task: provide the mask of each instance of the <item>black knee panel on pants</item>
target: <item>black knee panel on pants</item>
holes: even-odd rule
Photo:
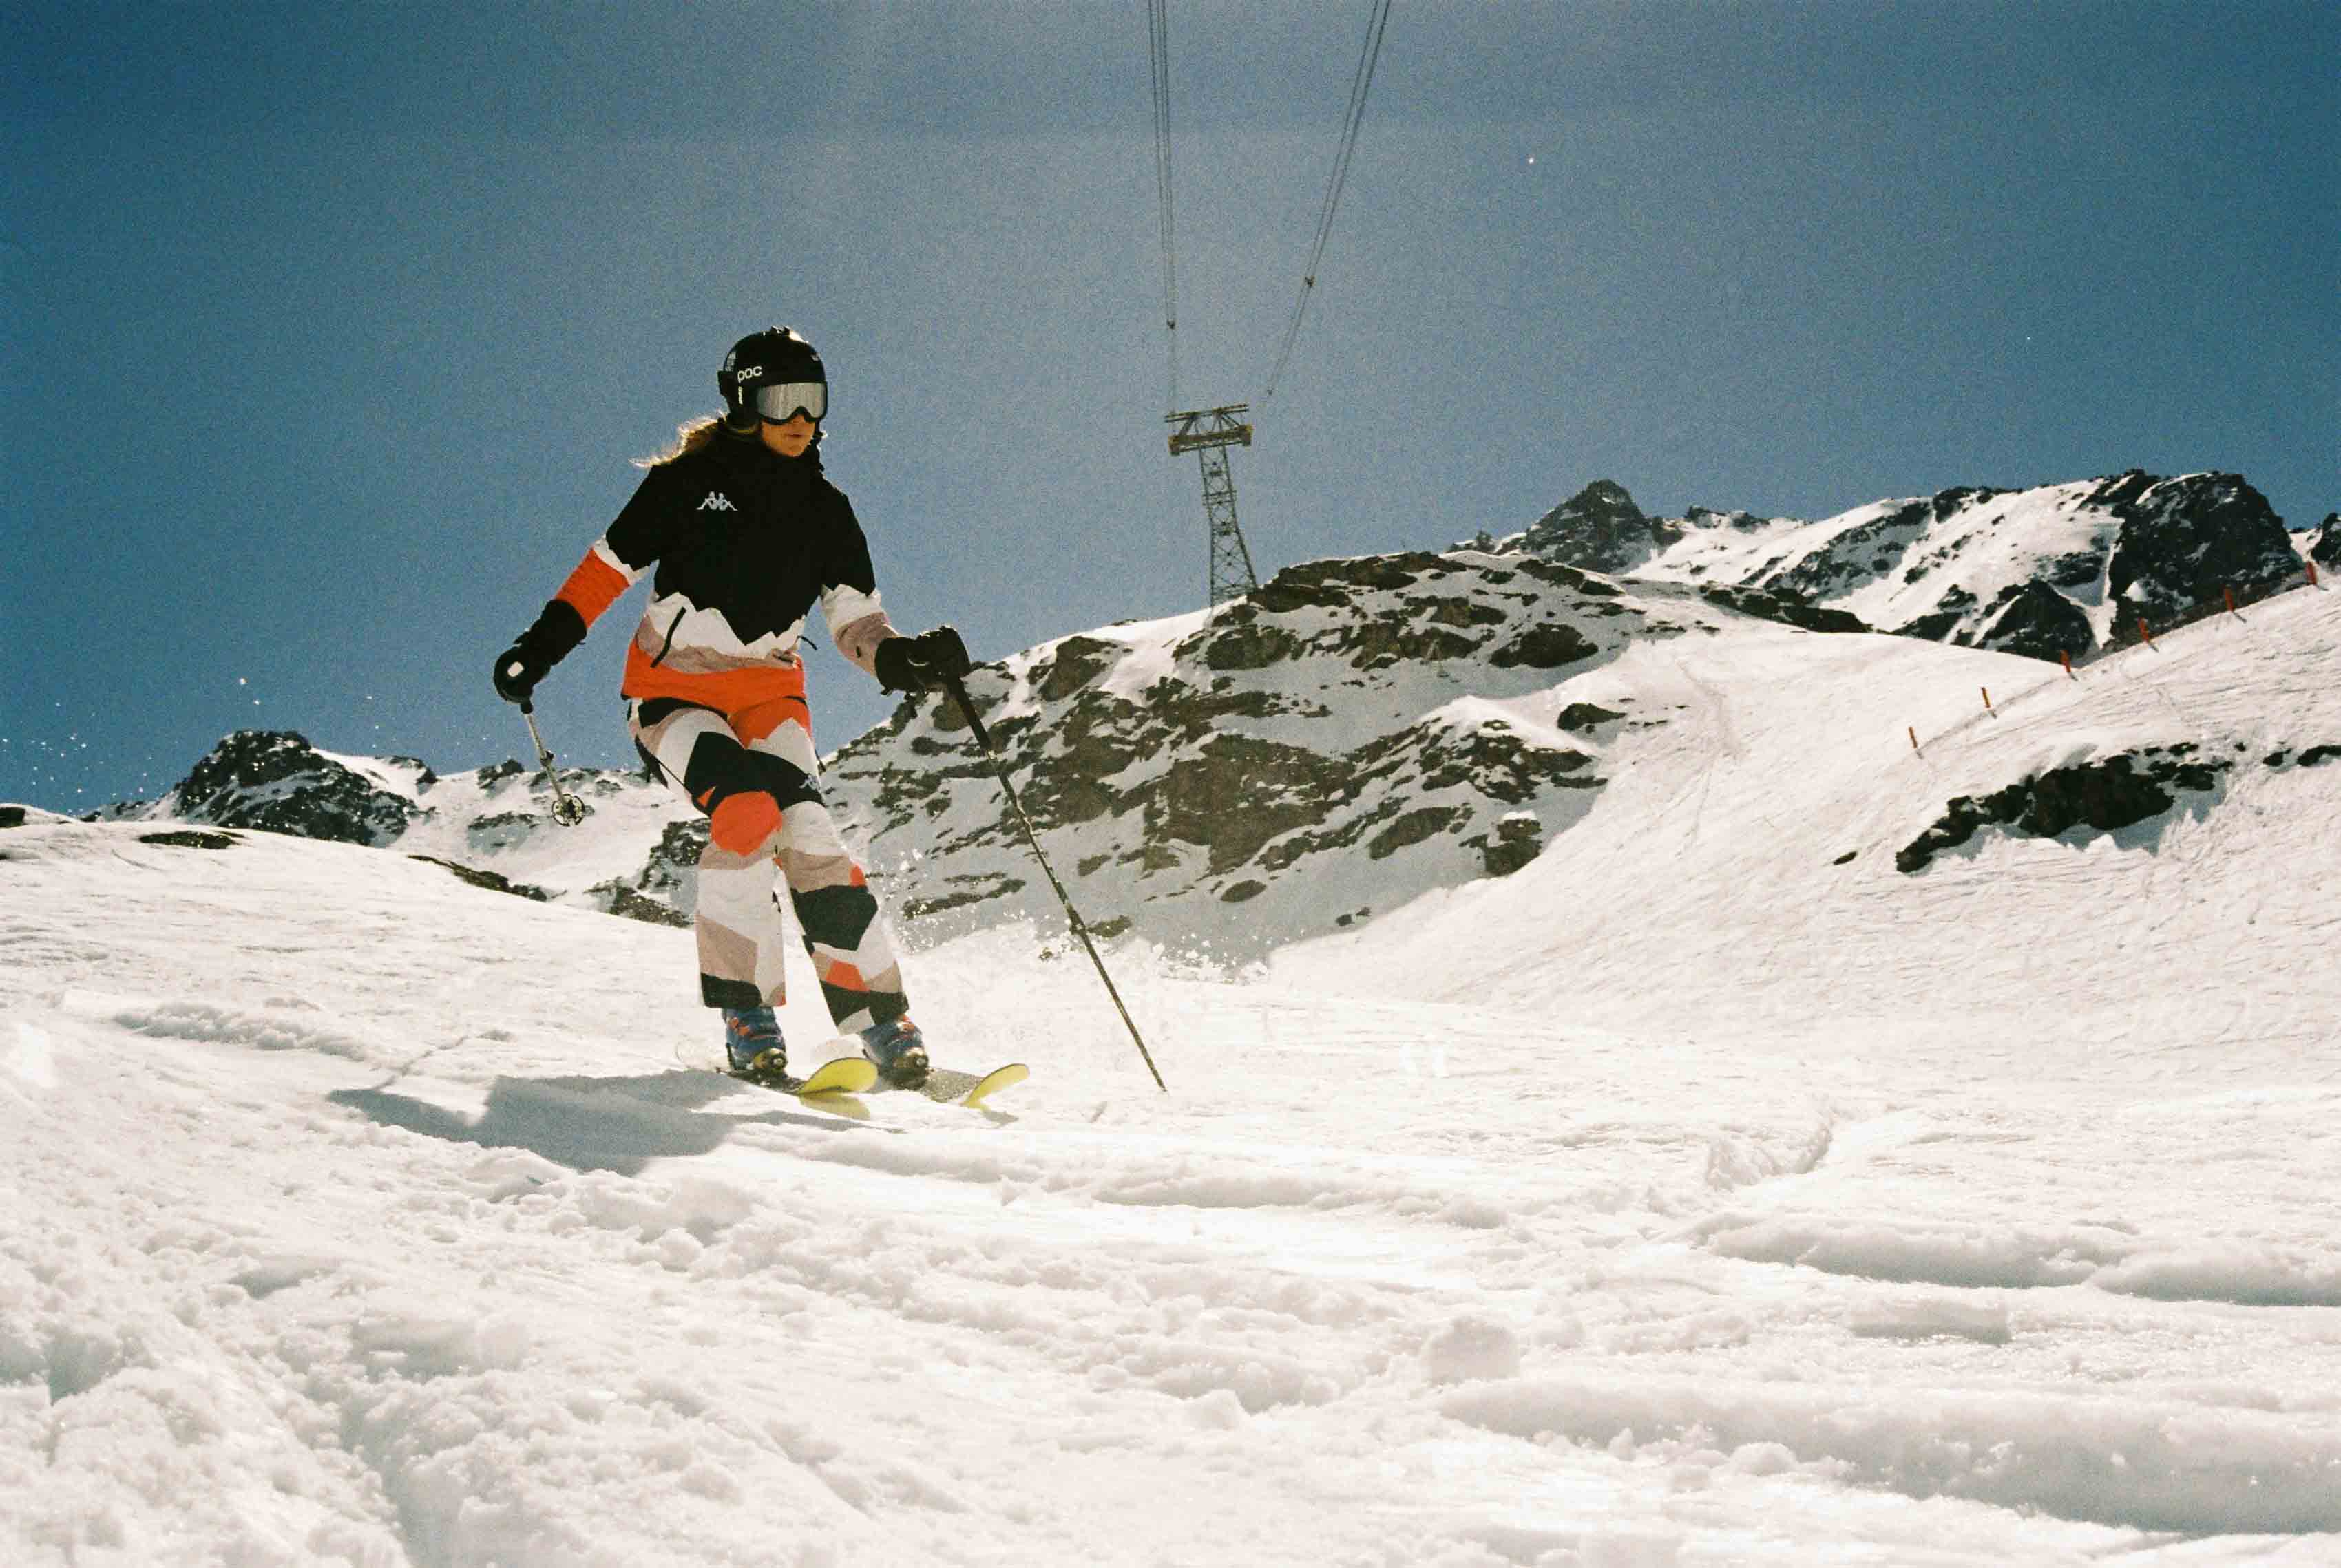
[[[841,886],[791,892],[791,898],[807,943],[817,942],[849,952],[859,947],[879,912],[875,896],[866,886]]]
[[[759,791],[771,794],[783,810],[796,805],[821,801],[818,787],[803,771],[783,759],[748,749],[730,735],[703,734],[692,747],[682,782],[690,797],[709,811],[732,795]]]

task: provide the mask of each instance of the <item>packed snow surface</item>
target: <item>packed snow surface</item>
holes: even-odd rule
[[[2341,1563],[2341,719],[2333,598],[2303,590],[2066,676],[2003,656],[1879,637],[1689,638],[1638,649],[1553,695],[1668,715],[1604,741],[1616,782],[1539,860],[1227,977],[1125,943],[1109,959],[1173,1091],[1157,1093],[1084,959],[1052,929],[994,928],[911,958],[914,1007],[944,1063],[1033,1067],[991,1114],[878,1094],[856,1120],[722,1078],[685,933],[493,894],[401,854],[275,837],[25,816],[0,849],[0,1561],[14,1564],[1343,1564],[1470,1568],[1680,1565]],[[1894,857],[1956,798],[2086,758],[2178,741],[2235,759],[2216,787],[2131,828],[2033,839],[1990,829],[1911,874]],[[801,1063],[826,1053],[809,972],[783,1016]]]

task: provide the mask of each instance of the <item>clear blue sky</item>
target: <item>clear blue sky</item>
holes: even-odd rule
[[[1207,576],[1198,474],[1161,446],[1167,394],[1143,5],[72,5],[23,0],[0,13],[0,432],[6,456],[0,798],[73,809],[164,789],[229,729],[297,728],[323,746],[473,767],[524,749],[485,671],[631,491],[637,457],[715,403],[712,370],[733,337],[777,320],[812,338],[835,378],[829,471],[856,500],[898,625],[956,621],[981,658],[1104,622],[1196,608]],[[1653,511],[1698,504],[1809,516],[1955,484],[2022,485],[2138,468],[2242,471],[2300,528],[2341,504],[2341,8],[2321,0],[2228,4],[1397,4],[1310,326],[1235,479],[1260,567],[1517,529],[1595,477],[1617,479]],[[1317,218],[1368,5],[1170,5],[1185,402],[1257,400]],[[635,597],[552,678],[539,708],[565,760],[632,763],[613,687]],[[816,733],[833,748],[892,706],[826,648],[812,656]]]

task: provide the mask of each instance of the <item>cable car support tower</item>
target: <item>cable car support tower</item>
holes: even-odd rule
[[[1171,413],[1165,422],[1174,427],[1169,438],[1169,450],[1174,458],[1190,451],[1198,454],[1209,535],[1209,576],[1207,603],[1210,609],[1256,590],[1258,583],[1250,556],[1239,525],[1228,448],[1252,443],[1252,427],[1239,417],[1248,412],[1249,405],[1240,403],[1211,409]]]

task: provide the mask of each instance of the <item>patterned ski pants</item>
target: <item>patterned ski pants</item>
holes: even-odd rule
[[[779,1006],[783,998],[783,930],[775,878],[784,881],[832,1017],[841,1032],[854,1032],[900,1017],[907,1009],[896,954],[863,873],[842,839],[821,797],[808,711],[802,699],[785,697],[725,714],[671,699],[630,701],[629,721],[638,749],[675,788],[710,817],[710,839],[699,860],[695,928],[702,999],[710,1007]]]

